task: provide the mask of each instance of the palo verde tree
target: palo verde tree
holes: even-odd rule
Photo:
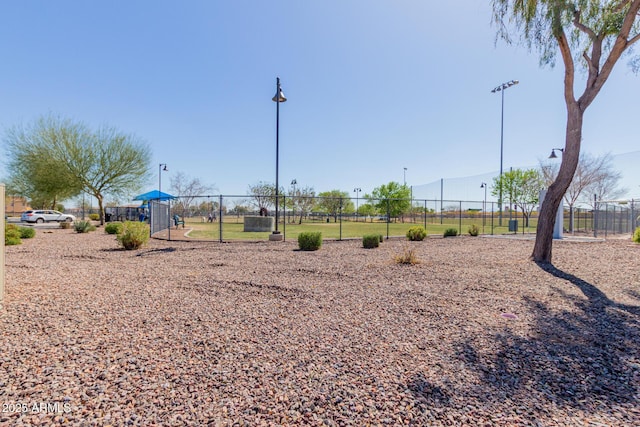
[[[87,137],[85,129],[78,124],[69,122],[62,124],[51,119],[42,117],[25,127],[16,125],[6,130],[4,140],[6,144],[7,164],[9,176],[9,188],[11,192],[28,198],[33,208],[41,208],[56,209],[59,202],[74,197],[82,192],[82,183],[66,169],[62,163],[55,158],[48,154],[47,150],[54,142],[62,139],[77,140]]]
[[[52,194],[50,188],[40,179],[49,176],[51,180],[61,179],[67,184],[65,197],[73,197],[84,191],[97,199],[99,207],[101,225],[104,223],[104,199],[106,195],[121,196],[137,190],[148,176],[150,152],[147,146],[134,136],[125,134],[112,127],[105,126],[93,131],[81,123],[52,116],[37,119],[32,126],[21,132],[9,132],[7,135],[10,159],[12,166],[12,177],[24,176],[25,172],[34,171],[34,179],[29,181],[32,188]],[[24,164],[17,155],[22,148],[36,158],[43,158],[47,160],[34,160],[27,169],[20,168]],[[47,168],[53,168],[53,175]]]
[[[564,65],[564,97],[567,114],[565,144],[562,162],[556,179],[549,187],[540,212],[535,244],[532,255],[533,260],[539,263],[551,263],[553,232],[556,212],[563,197],[572,180],[578,164],[582,135],[584,113],[600,92],[622,55],[640,39],[640,0],[493,0],[493,20],[498,28],[498,36],[510,44],[513,33],[520,34],[521,39],[528,47],[537,49],[540,54],[541,63],[553,65],[558,52]],[[576,68],[584,68],[586,72],[585,84],[581,94],[577,93],[575,80]]]

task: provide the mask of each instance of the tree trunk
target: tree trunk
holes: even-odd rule
[[[95,196],[98,202],[99,208],[99,213],[100,225],[104,225],[105,216],[103,204],[103,198],[101,194],[99,194]]]
[[[557,211],[564,195],[572,180],[578,164],[582,134],[583,112],[577,103],[567,103],[567,116],[566,141],[559,172],[557,178],[549,187],[540,211],[537,227],[535,244],[533,249],[532,258],[535,262],[544,264],[552,262],[552,251],[553,233]]]

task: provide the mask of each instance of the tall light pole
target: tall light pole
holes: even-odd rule
[[[275,230],[272,234],[275,236],[271,240],[281,240],[280,233],[278,229],[279,217],[279,104],[287,100],[282,92],[279,78],[278,76],[276,82],[277,86],[277,90],[275,95],[272,99],[276,104],[276,181],[275,185],[276,205]]]
[[[482,182],[480,188],[484,188],[484,193],[483,212],[483,235],[485,231],[486,215],[486,205],[487,193],[487,189],[488,185],[484,182]]]
[[[357,187],[359,188],[354,188],[354,190],[353,190],[356,194],[356,222],[358,222],[358,217],[359,199],[359,192],[361,192],[361,188]],[[366,223],[366,218],[365,221]]]
[[[519,80],[511,80],[498,86],[491,90],[492,93],[501,92],[501,130],[500,153],[500,164],[499,187],[499,198],[498,202],[499,210],[499,226],[502,226],[502,204],[503,190],[502,185],[503,163],[503,147],[504,125],[504,91],[509,88],[519,83]]]
[[[161,173],[164,171],[168,171],[167,164],[161,163],[159,165],[159,173],[158,177],[159,179],[158,196],[158,200],[162,199],[161,198]]]
[[[406,185],[406,175],[407,167],[404,167],[403,170],[403,183],[405,187]]]

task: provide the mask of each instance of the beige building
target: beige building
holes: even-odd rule
[[[24,197],[7,195],[4,199],[5,203],[5,215],[12,216],[19,216],[22,212],[26,210],[30,210],[31,208],[27,201]]]

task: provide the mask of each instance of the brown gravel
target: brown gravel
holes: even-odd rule
[[[204,243],[153,241],[141,251],[119,251],[113,237],[102,233],[76,234],[71,230],[54,230],[6,250],[6,307],[0,318],[0,384],[0,425],[196,425],[330,425],[640,426],[640,246],[625,240],[590,243],[557,242],[554,247],[555,269],[544,270],[528,260],[532,241],[463,237],[412,242],[390,239],[374,250],[362,249],[360,241],[326,242],[319,252],[297,252],[295,242],[234,243]],[[393,258],[407,248],[415,249],[420,265],[395,265]]]

